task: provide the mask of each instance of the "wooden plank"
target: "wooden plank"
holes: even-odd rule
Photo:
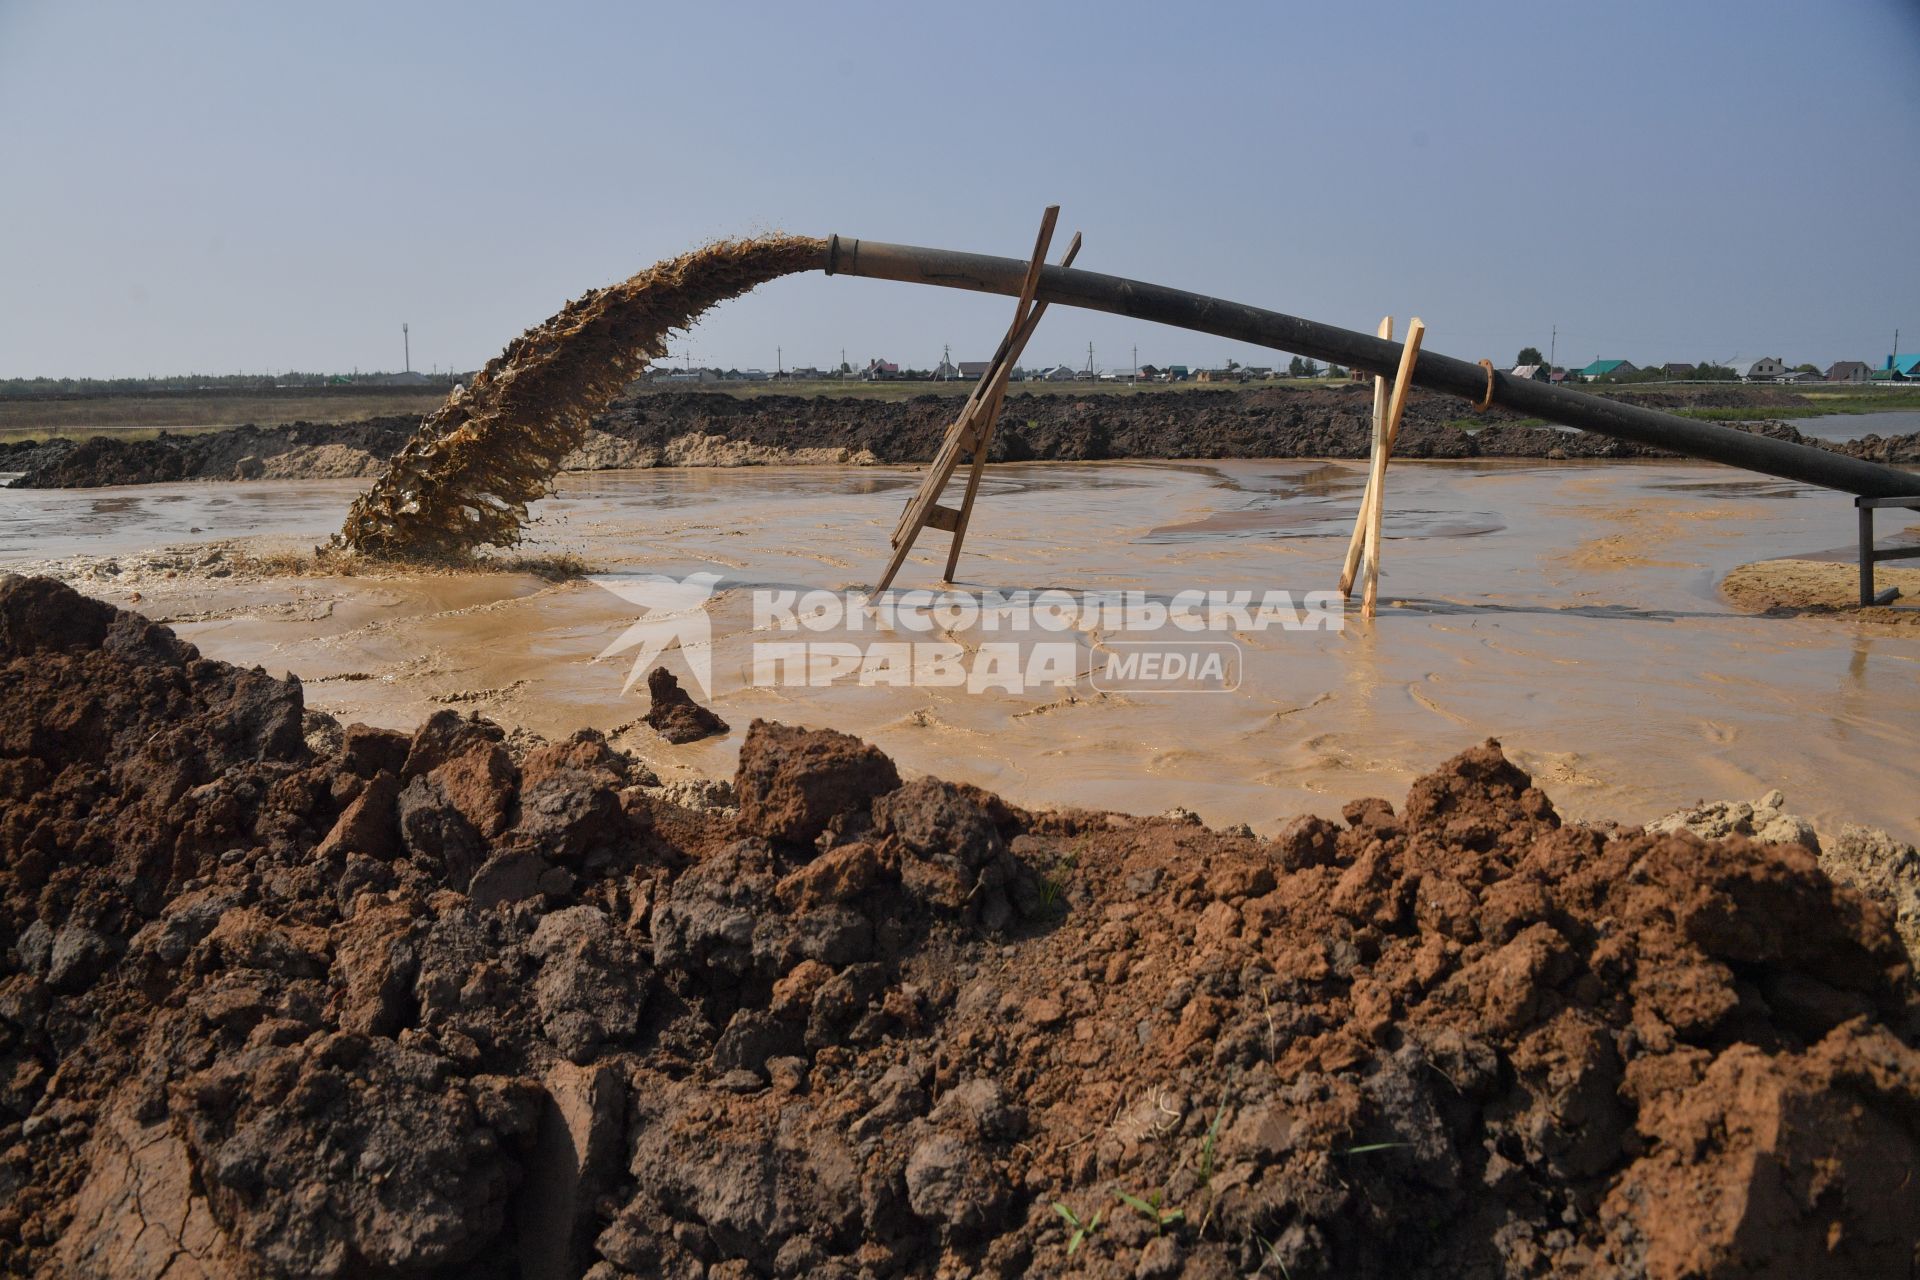
[[[1017,335],[1027,315],[1057,220],[1059,206],[1051,205],[1045,209],[1027,274],[1024,278],[1013,323],[963,406],[960,414],[932,461],[919,491],[910,499],[895,526],[894,537],[896,543],[916,516],[916,508],[937,499],[958,465],[962,427],[972,423],[974,438],[979,436],[978,420],[996,380],[1003,380],[1002,371],[1010,372],[1012,362],[1019,357],[1014,349]]]
[[[1377,375],[1374,380],[1374,398],[1372,416],[1372,432],[1368,471],[1338,586],[1343,597],[1350,597],[1353,584],[1359,569],[1373,493],[1373,463],[1385,445],[1385,423],[1389,394],[1388,379]],[[1384,317],[1377,329],[1378,337],[1390,340],[1393,335],[1393,318]]]
[[[953,508],[936,503],[927,513],[926,526],[950,532],[957,530],[960,522],[960,512]]]
[[[1384,506],[1384,484],[1386,467],[1410,390],[1412,375],[1424,334],[1424,323],[1416,316],[1410,322],[1387,413],[1384,448],[1375,462],[1371,485],[1372,497],[1367,534],[1366,561],[1366,579],[1362,611],[1363,617],[1371,619],[1375,613],[1379,578],[1381,529]]]
[[[1039,302],[1034,305],[1022,325],[1007,365],[1002,370],[982,421],[980,441],[972,451],[972,461],[942,577],[942,582],[952,582],[981,479],[1004,400],[1011,370],[1047,309],[1047,303]],[[1076,232],[1061,262],[1061,267],[1071,267],[1083,243],[1080,233]]]
[[[897,523],[892,539],[895,551],[874,592],[887,590],[937,504],[958,463],[962,437],[973,443],[975,459],[983,458],[992,433],[987,411],[995,412],[1024,333],[1030,336],[1034,296],[1059,212],[1057,204],[1046,207],[1013,320],[995,356],[938,450],[921,485]],[[965,513],[957,513],[953,534],[957,540],[965,526]]]

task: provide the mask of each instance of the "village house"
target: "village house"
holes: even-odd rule
[[[1747,381],[1770,381],[1777,380],[1789,370],[1782,359],[1774,357],[1763,357],[1753,363],[1745,376]]]
[[[958,365],[959,376],[964,379],[972,381],[977,381],[986,375],[991,365],[991,361],[960,361]]]
[[[1691,378],[1695,371],[1695,367],[1692,363],[1680,362],[1666,362],[1662,367],[1663,374],[1670,379],[1679,380],[1685,380]]]
[[[1548,381],[1550,374],[1543,365],[1537,364],[1516,365],[1510,372],[1510,376],[1523,380],[1536,381]]]
[[[1888,356],[1884,368],[1873,373],[1874,380],[1890,380],[1897,381],[1920,380],[1920,354],[1894,354]]]
[[[1828,382],[1851,383],[1864,383],[1871,380],[1872,370],[1864,361],[1838,361],[1828,367],[1824,380]]]
[[[867,381],[894,380],[900,378],[900,369],[897,363],[890,362],[879,358],[872,359],[860,375],[862,379]]]
[[[1587,381],[1596,381],[1606,379],[1618,379],[1639,372],[1638,367],[1625,360],[1597,360],[1582,369],[1575,371],[1578,377]]]

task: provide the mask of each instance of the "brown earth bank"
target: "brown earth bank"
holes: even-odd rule
[[[407,736],[306,713],[299,683],[206,660],[165,628],[41,578],[0,582],[0,1273],[50,1276],[1136,1276],[1557,1276],[1912,1275],[1920,1210],[1920,1003],[1887,909],[1832,881],[1800,846],[1569,824],[1491,741],[1416,781],[1402,806],[1366,799],[1263,840],[1174,818],[1020,811],[977,789],[900,774],[879,750],[841,734],[756,721],[745,733],[729,809],[685,810],[594,732],[545,743],[444,711]]]
[[[1132,395],[1021,393],[1008,397],[992,447],[995,461],[1367,456],[1371,393],[1359,383],[1325,387],[1200,390]],[[893,401],[648,389],[627,394],[593,422],[586,444],[568,459],[568,469],[803,462],[921,463],[930,459],[958,407],[954,396],[931,395]],[[240,428],[134,442],[107,438],[0,446],[0,471],[21,471],[20,487],[76,487],[157,481],[378,474],[418,422],[408,418],[382,418],[360,423]],[[1469,407],[1452,397],[1416,392],[1410,402],[1395,452],[1410,458],[1661,458],[1675,455],[1602,436],[1529,425],[1505,412],[1482,415],[1478,432],[1460,429]],[[1888,438],[1870,435],[1844,444],[1817,441],[1782,423],[1765,421],[1740,428],[1886,463],[1920,463],[1920,434]],[[1775,404],[1785,392],[1753,389],[1703,394],[1621,393],[1621,398],[1658,407]]]
[[[180,434],[164,432],[147,440],[125,440],[102,434],[78,441],[61,439],[0,445],[0,471],[23,471],[17,487],[64,488],[195,480],[375,475],[418,427],[419,418],[406,414],[344,423],[299,422],[264,428],[252,424],[223,430]]]

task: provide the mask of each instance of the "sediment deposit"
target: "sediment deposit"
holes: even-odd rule
[[[1899,593],[1887,605],[1861,606],[1858,564],[1833,561],[1783,559],[1738,566],[1723,579],[1720,589],[1734,604],[1747,611],[1785,616],[1810,615],[1843,616],[1849,620],[1898,627],[1920,626],[1920,610],[1911,607],[1920,596],[1920,569],[1887,565],[1875,566],[1875,593],[1891,587]]]

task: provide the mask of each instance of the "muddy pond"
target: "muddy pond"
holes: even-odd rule
[[[918,630],[843,617],[796,629],[766,602],[836,598],[875,579],[914,471],[890,466],[695,469],[564,475],[524,552],[579,555],[589,576],[556,582],[526,573],[233,577],[191,550],[219,539],[258,552],[309,548],[336,528],[360,481],[203,483],[73,491],[0,491],[0,569],[53,571],[93,594],[167,622],[210,656],[301,676],[310,705],[346,718],[403,728],[448,705],[551,736],[588,724],[611,732],[667,776],[729,775],[742,731],[755,716],[833,726],[873,740],[908,769],[980,783],[1019,803],[1156,812],[1183,805],[1214,826],[1244,822],[1265,833],[1299,811],[1331,812],[1358,795],[1400,796],[1412,778],[1481,738],[1497,736],[1569,815],[1648,819],[1701,798],[1753,798],[1776,786],[1824,831],[1857,820],[1920,839],[1920,643],[1913,635],[1837,619],[1748,617],[1721,599],[1716,583],[1733,566],[1780,556],[1851,558],[1855,513],[1843,495],[1703,465],[1659,463],[1396,463],[1390,474],[1379,617],[1292,626],[1236,618],[1171,640],[1230,646],[1231,678],[1171,689],[1099,679],[1110,655],[1137,637],[1086,601],[1130,597],[1151,606],[1286,593],[1297,605],[1335,585],[1364,474],[1358,462],[1011,464],[988,473],[959,571],[959,590],[992,603],[1050,590],[1069,603],[1059,629],[996,630],[986,612],[951,611]],[[649,631],[645,617],[680,640],[661,660],[689,683],[699,662],[732,735],[675,748],[634,723],[646,706],[645,686],[626,687]],[[994,645],[1074,645],[1070,669],[1032,687],[978,670]],[[878,643],[951,646],[970,679],[929,678],[923,655],[875,680],[866,650]],[[862,662],[809,685],[766,647],[801,642],[858,650]],[[948,538],[929,530],[896,587],[935,588]],[[659,595],[663,579],[695,594]]]

